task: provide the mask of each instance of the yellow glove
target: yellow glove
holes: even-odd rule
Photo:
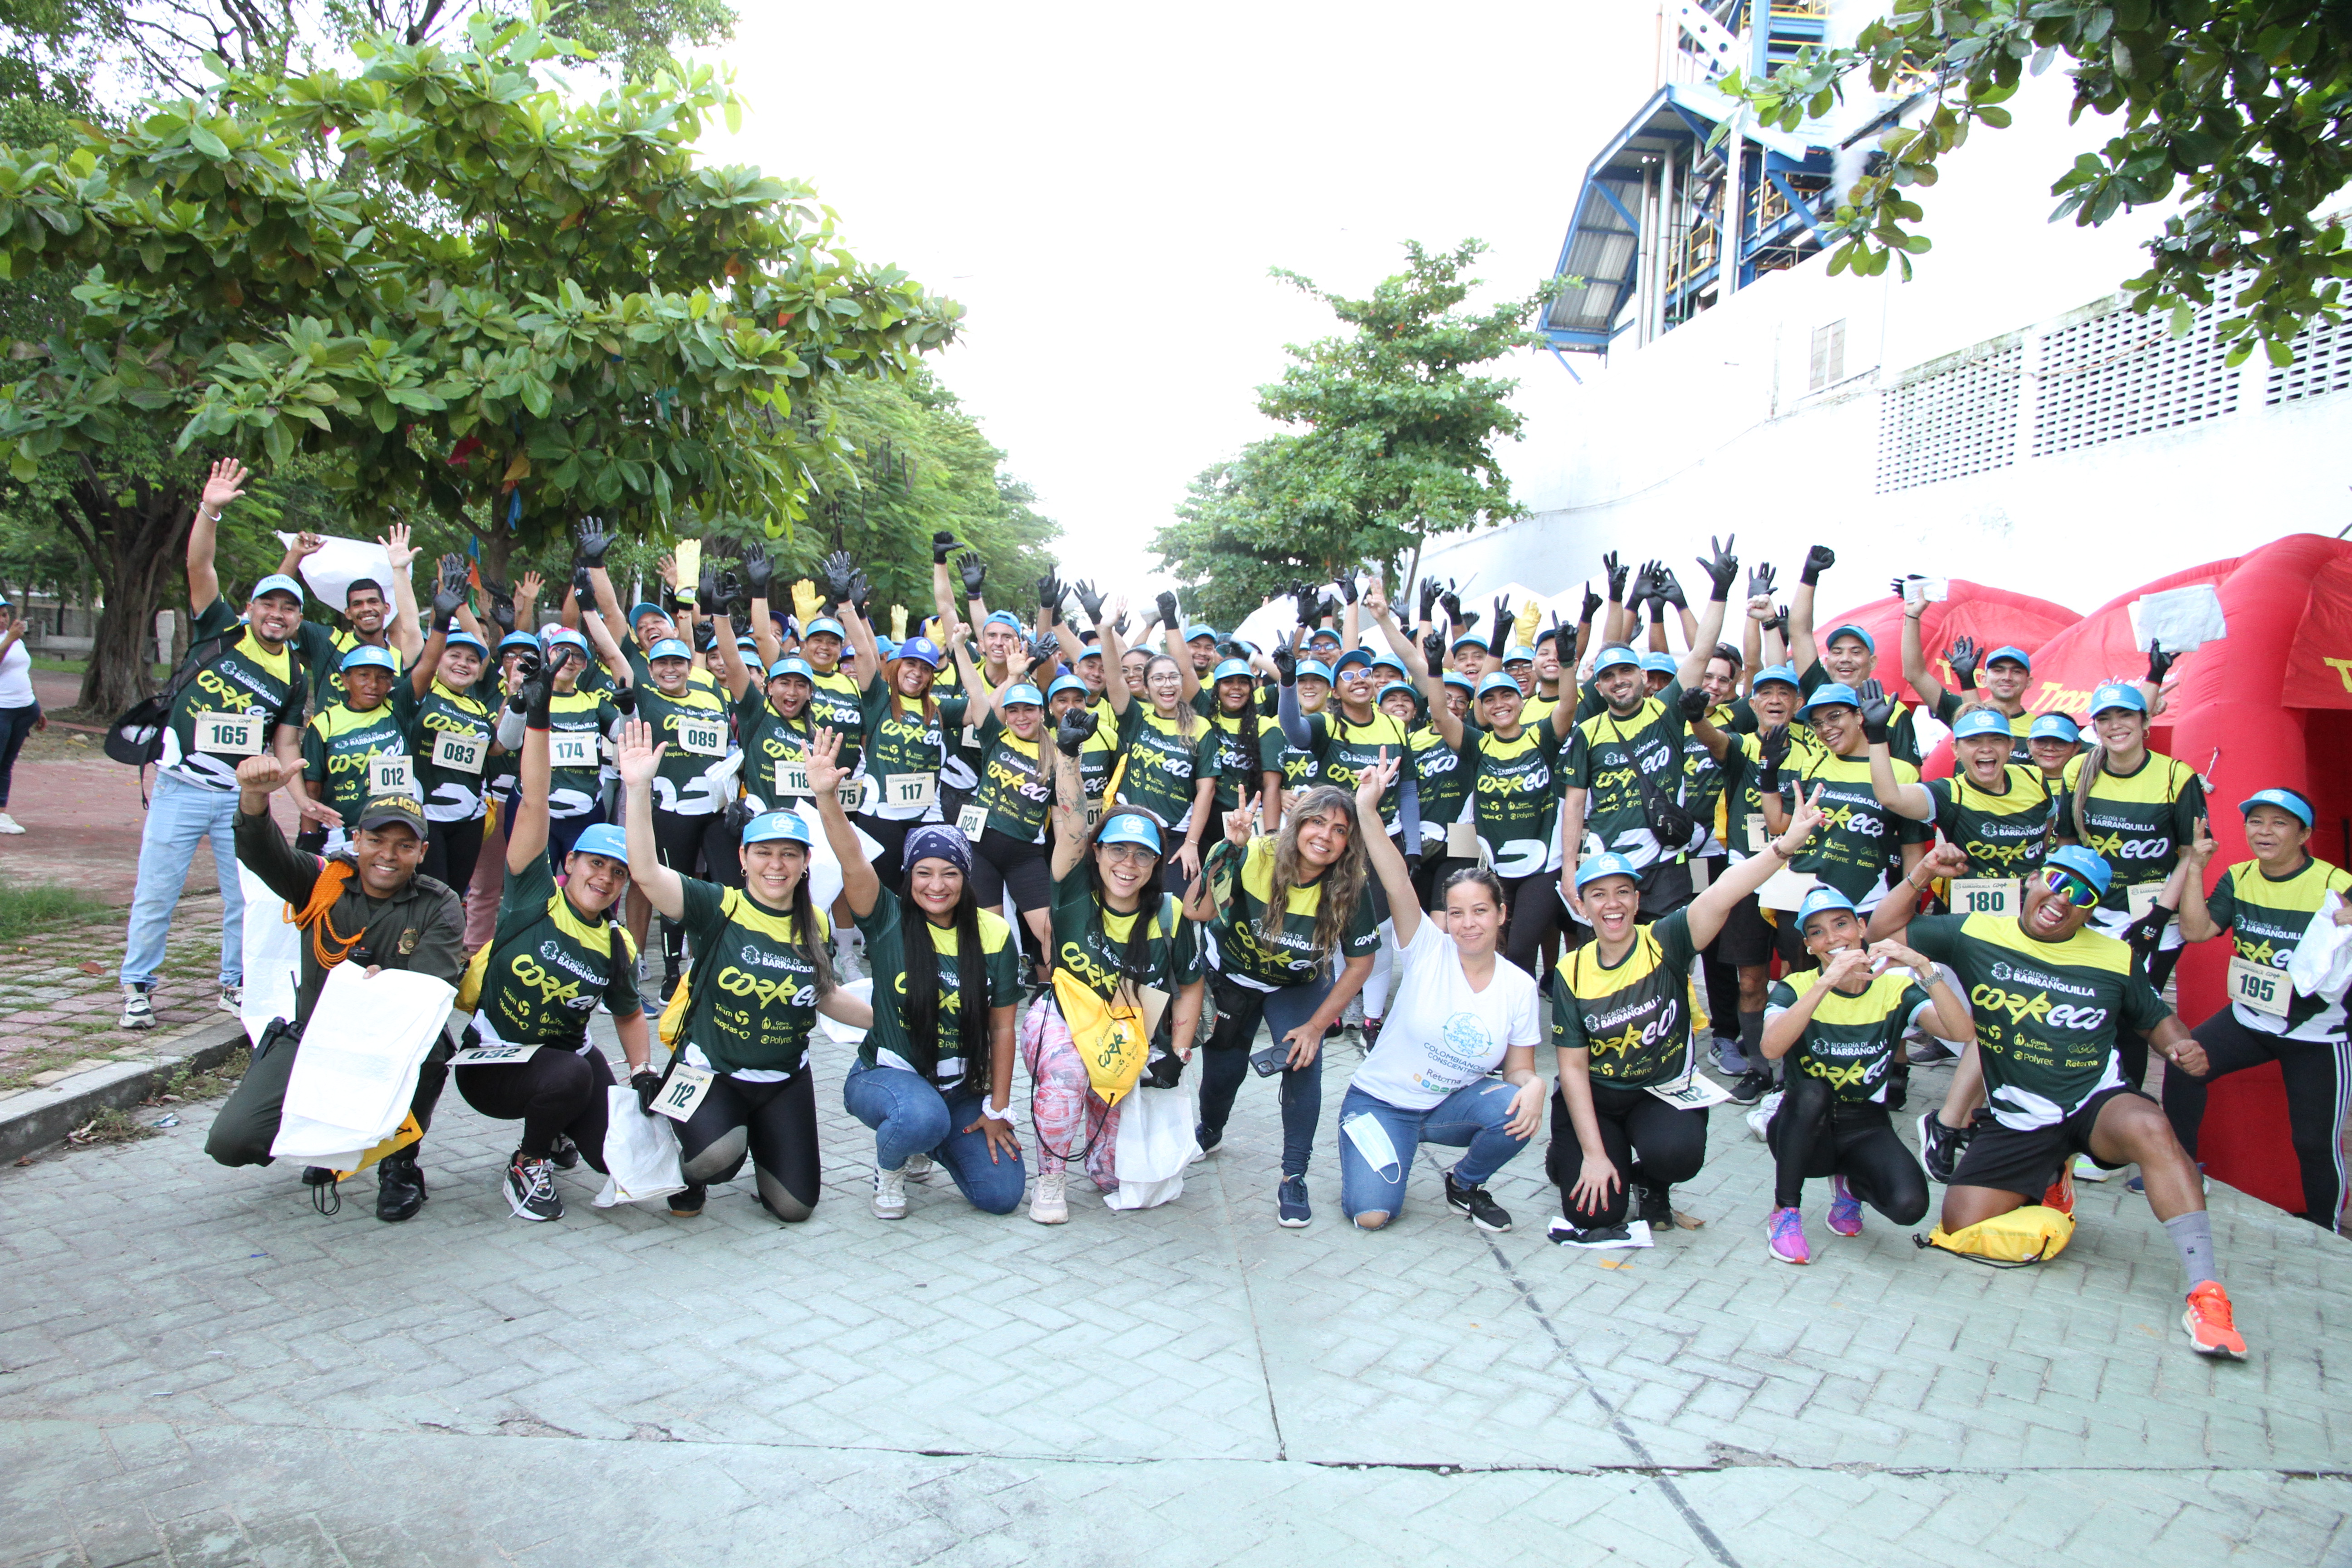
[[[894,642],[906,640],[907,633],[908,612],[904,605],[893,604],[890,610],[891,638]]]
[[[1521,607],[1516,618],[1514,634],[1510,640],[1513,645],[1533,647],[1543,607],[1539,601],[1531,596]]]
[[[803,628],[822,613],[823,605],[817,588],[811,580],[804,578],[794,582],[791,588],[796,622]]]

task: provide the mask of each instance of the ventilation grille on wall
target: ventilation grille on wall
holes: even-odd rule
[[[1876,490],[1881,493],[1929,484],[2012,464],[2016,458],[2021,348],[2014,344],[1971,362],[1937,372],[1886,394],[1882,399]]]
[[[2315,322],[2298,333],[2292,342],[2295,362],[2288,367],[2273,367],[2269,372],[2265,402],[2271,405],[2352,389],[2352,317],[2334,323]]]
[[[2080,448],[2227,415],[2237,407],[2239,375],[2226,364],[2227,349],[2218,339],[2217,323],[2231,308],[2247,274],[2232,274],[2215,282],[2213,303],[2200,309],[2189,334],[2175,339],[2164,316],[2143,316],[2121,307],[2045,335],[2042,342],[2032,452],[2036,456]]]

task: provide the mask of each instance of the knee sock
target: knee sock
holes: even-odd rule
[[[1767,1065],[1761,1047],[1764,1016],[1763,1009],[1750,1010],[1742,1009],[1738,1013],[1738,1029],[1741,1049],[1748,1069],[1752,1071]]]
[[[2214,1254],[2209,1211],[2200,1210],[2162,1222],[2179,1254],[2191,1289],[2200,1284],[2218,1280],[2213,1266]]]

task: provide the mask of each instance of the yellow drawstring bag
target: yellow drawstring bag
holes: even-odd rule
[[[1115,1105],[1131,1090],[1139,1077],[1149,1053],[1150,1033],[1141,1007],[1108,1003],[1070,971],[1056,966],[1053,975],[1056,1003],[1076,1048],[1087,1068],[1092,1089],[1108,1105]]]
[[[2042,1205],[2028,1205],[1948,1234],[1939,1224],[1927,1237],[1915,1237],[1915,1244],[1923,1248],[1934,1247],[1991,1267],[2016,1268],[2048,1260],[2062,1252],[2071,1240],[2074,1226],[2073,1215]]]

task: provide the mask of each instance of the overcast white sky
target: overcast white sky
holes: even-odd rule
[[[895,262],[967,307],[966,334],[937,367],[1066,531],[1061,553],[1075,573],[1139,588],[1152,558],[1147,543],[1198,471],[1265,432],[1253,389],[1281,374],[1284,345],[1325,334],[1332,321],[1318,303],[1266,276],[1277,265],[1352,294],[1399,268],[1403,239],[1442,247],[1475,236],[1493,247],[1483,275],[1496,288],[1520,293],[1551,272],[1583,167],[1650,89],[1656,21],[1651,0],[1492,0],[1433,11],[1425,5],[1212,0],[1179,9],[1037,4],[977,5],[921,1],[890,7],[747,5],[729,59],[751,108],[740,136],[711,141],[710,156],[813,181],[863,258]],[[1567,374],[1556,361],[1532,353],[1511,367],[1522,378]]]

